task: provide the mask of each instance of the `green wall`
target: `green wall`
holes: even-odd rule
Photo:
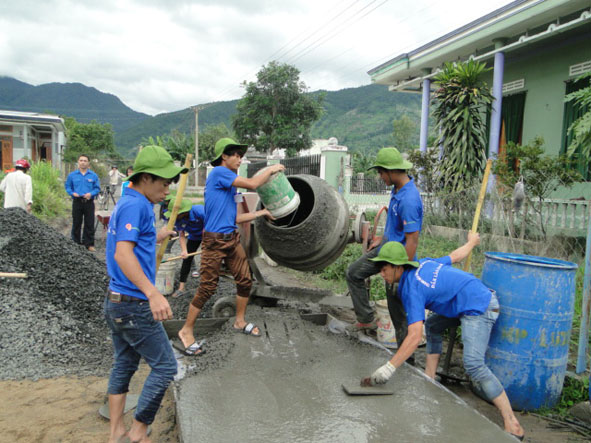
[[[569,76],[569,69],[571,65],[591,60],[591,43],[582,41],[576,42],[563,41],[558,45],[554,44],[547,49],[538,47],[511,61],[511,54],[507,54],[503,84],[524,78],[525,82],[525,88],[509,92],[505,96],[515,93],[526,92],[522,138],[524,145],[538,136],[544,137],[546,152],[551,155],[558,155],[561,149],[565,91],[566,87],[565,82],[577,78]],[[590,199],[591,191],[591,183],[581,183],[568,190],[563,190],[557,193],[555,197],[578,197],[585,196]],[[485,80],[492,88],[492,69]]]

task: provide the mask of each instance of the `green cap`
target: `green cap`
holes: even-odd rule
[[[377,257],[370,259],[371,261],[378,262],[387,262],[391,264],[401,266],[407,264],[417,268],[420,264],[416,261],[410,261],[405,248],[402,244],[398,242],[391,241],[384,244],[381,248]]]
[[[184,213],[190,211],[193,205],[191,200],[185,199],[181,200],[181,205],[179,209],[178,214]],[[175,200],[174,198],[169,201],[168,208],[168,209],[164,214],[165,218],[170,218],[171,215],[174,207]]]
[[[132,177],[140,173],[149,173],[165,179],[171,179],[180,174],[189,172],[187,168],[176,166],[170,154],[163,148],[159,146],[150,145],[145,147],[138,153],[133,166],[133,174],[132,174],[124,180],[128,180]]]
[[[217,141],[215,146],[214,151],[215,158],[210,162],[213,163],[217,161],[217,160],[221,158],[222,154],[227,150],[236,147],[241,148],[241,153],[243,156],[246,152],[248,145],[236,143],[232,138],[222,138]]]
[[[407,170],[412,168],[413,164],[403,158],[401,154],[396,148],[392,147],[381,148],[377,155],[375,164],[368,169],[380,167],[389,170]]]

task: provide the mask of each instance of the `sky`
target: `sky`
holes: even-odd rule
[[[335,90],[369,84],[370,78],[367,71],[509,3],[505,0],[411,0],[74,0],[21,0],[0,2],[0,76],[9,76],[34,85],[55,82],[78,82],[115,95],[134,110],[152,115],[184,109],[190,106],[217,101],[239,99],[244,93],[242,81],[256,81],[256,73],[272,60],[295,65],[309,90]]]

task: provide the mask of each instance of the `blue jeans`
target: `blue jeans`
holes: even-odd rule
[[[485,364],[485,355],[488,345],[492,328],[498,317],[499,304],[496,295],[493,293],[487,310],[481,315],[465,315],[459,318],[449,318],[436,314],[431,314],[425,324],[427,339],[426,354],[442,354],[442,334],[447,328],[462,325],[463,354],[464,366],[476,390],[480,391],[487,399],[491,401],[502,393],[504,389],[496,377]]]
[[[148,302],[128,302],[114,303],[106,298],[104,304],[104,312],[107,323],[111,331],[114,350],[114,360],[108,384],[108,394],[114,395],[127,393],[131,378],[136,371],[142,356],[152,370],[146,379],[138,401],[135,416],[137,421],[147,424],[151,424],[159,407],[166,390],[177,372],[177,364],[173,351],[162,323],[155,321]]]

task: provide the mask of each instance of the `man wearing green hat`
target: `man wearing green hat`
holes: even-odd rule
[[[147,428],[153,421],[167,387],[177,372],[176,360],[166,333],[161,322],[172,318],[172,312],[168,302],[155,286],[156,268],[156,243],[173,234],[165,227],[156,232],[153,205],[164,200],[169,193],[169,184],[178,181],[180,173],[186,173],[187,169],[176,166],[168,152],[160,146],[145,146],[136,157],[133,174],[127,178],[134,186],[129,187],[114,209],[109,222],[106,246],[106,260],[110,283],[104,305],[105,318],[110,329],[114,350],[114,360],[108,386],[111,436],[109,441],[119,441],[126,436],[132,441],[147,441]],[[130,380],[137,369],[141,357],[149,364],[151,371],[146,380],[139,398],[132,426],[127,433],[123,420],[123,413]]]
[[[179,235],[179,242],[181,249],[181,255],[183,258],[180,274],[180,281],[178,289],[172,295],[173,299],[182,296],[185,292],[185,286],[191,267],[194,257],[193,253],[197,251],[201,243],[205,219],[205,210],[203,205],[193,205],[191,201],[187,199],[183,199],[178,213],[175,225],[175,230]],[[170,218],[174,207],[174,200],[171,199],[168,206],[168,211],[164,213],[164,217]]]
[[[524,432],[515,416],[503,387],[496,377],[485,364],[485,356],[492,328],[499,315],[499,303],[495,294],[473,275],[451,266],[465,259],[480,240],[478,234],[469,232],[467,243],[452,252],[447,256],[435,259],[427,258],[416,261],[410,260],[405,248],[400,242],[387,242],[376,257],[371,259],[380,269],[381,276],[389,284],[398,283],[398,292],[408,317],[408,335],[400,345],[396,353],[387,363],[376,370],[369,378],[371,384],[382,384],[387,382],[395,372],[413,353],[421,341],[424,322],[427,336],[427,355],[425,373],[434,379],[442,348],[442,333],[449,327],[461,325],[462,331],[464,367],[476,389],[499,409],[503,418],[505,430],[522,440]],[[425,323],[425,308],[433,312]]]
[[[413,164],[405,160],[397,149],[392,147],[387,147],[380,150],[377,155],[375,163],[370,169],[376,169],[380,177],[388,187],[393,185],[387,215],[387,219],[383,237],[378,238],[370,245],[366,254],[350,265],[346,273],[346,278],[357,318],[357,322],[347,328],[352,331],[367,330],[375,330],[377,326],[374,317],[374,312],[369,302],[369,291],[366,287],[365,280],[380,271],[379,266],[370,259],[377,256],[381,246],[388,241],[397,241],[404,245],[410,257],[415,257],[423,216],[423,208],[421,198],[413,179],[407,173]],[[402,343],[406,334],[407,327],[405,315],[402,305],[394,287],[387,290],[387,299],[389,312],[396,332],[397,344]]]
[[[239,177],[237,173],[248,145],[236,143],[232,138],[222,138],[216,143],[214,152],[213,169],[207,177],[205,191],[205,224],[203,236],[200,272],[201,278],[199,288],[191,303],[185,324],[178,334],[184,346],[186,355],[197,355],[201,353],[200,344],[194,340],[194,324],[204,305],[215,292],[218,284],[221,263],[224,262],[234,277],[237,289],[236,308],[236,318],[233,326],[236,331],[257,337],[261,335],[260,329],[252,323],[246,322],[245,315],[252,284],[248,262],[237,229],[237,223],[250,221],[260,216],[271,216],[267,209],[251,213],[241,214],[237,219],[237,203],[242,202],[242,196],[236,191],[238,187],[253,190],[265,183],[272,174],[286,169],[283,165],[277,164],[264,169],[261,173],[251,178]]]

